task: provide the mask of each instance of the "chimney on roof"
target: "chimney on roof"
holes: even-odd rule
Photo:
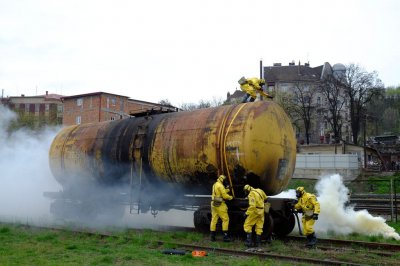
[[[48,96],[48,91],[46,91],[46,96]]]
[[[310,63],[308,62],[304,64],[306,65],[304,66],[309,67],[310,65]]]
[[[293,62],[289,62],[289,66],[294,66],[295,64],[294,60],[291,61]]]
[[[273,66],[281,66],[283,64],[279,63],[273,63]]]
[[[25,97],[25,95],[23,94],[21,94],[21,97]]]

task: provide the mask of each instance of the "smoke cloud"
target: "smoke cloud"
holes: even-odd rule
[[[54,179],[49,166],[49,149],[54,138],[61,127],[46,128],[40,132],[25,130],[18,130],[11,133],[6,132],[10,124],[17,118],[16,114],[5,107],[0,105],[0,209],[0,221],[22,223],[45,226],[62,225],[70,225],[98,228],[110,227],[123,228],[156,228],[169,225],[184,226],[193,226],[193,211],[161,211],[155,216],[150,213],[130,214],[128,201],[122,202],[117,206],[108,208],[103,204],[91,205],[89,212],[97,214],[90,219],[79,217],[74,213],[70,216],[75,219],[60,219],[49,212],[54,200],[43,196],[44,192],[62,192],[64,188]],[[93,187],[84,192],[88,197],[105,193],[112,193],[122,188],[97,189]],[[58,208],[59,212],[63,213],[66,209]]]
[[[48,160],[48,151],[52,140],[59,128],[48,128],[40,132],[31,132],[23,130],[16,131],[9,134],[7,131],[9,124],[16,119],[15,113],[1,105],[0,108],[0,167],[1,171],[0,178],[0,220],[4,222],[45,223],[50,220],[49,209],[50,201],[42,196],[44,191],[56,191],[61,188],[52,177],[49,167]]]
[[[344,184],[342,178],[338,173],[330,176],[323,176],[317,183],[315,187],[317,192],[317,197],[321,207],[321,212],[319,216],[319,219],[315,224],[314,228],[317,233],[333,233],[341,235],[347,235],[353,233],[358,233],[363,235],[374,236],[381,235],[386,238],[392,238],[400,241],[400,235],[396,233],[395,229],[386,224],[385,218],[371,215],[367,210],[354,210],[353,206],[347,204],[349,200],[348,188]],[[295,190],[288,190],[278,195],[277,197],[295,198]]]
[[[395,229],[386,224],[384,218],[373,216],[366,210],[360,210],[356,211],[353,206],[345,206],[349,199],[348,189],[344,186],[342,178],[339,174],[334,175],[322,177],[320,181],[316,185],[316,189],[318,192],[318,199],[321,205],[321,219],[316,223],[315,230],[321,232],[327,232],[332,231],[336,233],[343,234],[357,233],[370,236],[381,235],[386,238],[393,238],[400,241],[400,235],[396,233]]]

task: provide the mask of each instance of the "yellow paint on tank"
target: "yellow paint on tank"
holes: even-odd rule
[[[296,153],[296,143],[293,130],[290,121],[282,109],[276,104],[272,102],[257,102],[206,109],[192,112],[184,112],[165,120],[158,126],[154,139],[150,156],[150,161],[152,168],[158,176],[168,177],[167,182],[189,183],[195,175],[197,179],[201,178],[200,174],[212,173],[216,176],[217,172],[227,174],[232,179],[235,167],[239,166],[244,169],[245,173],[259,178],[263,187],[270,195],[279,193],[288,183],[293,173]]]
[[[260,102],[229,105],[186,112],[180,112],[156,115],[149,117],[132,118],[98,123],[77,125],[65,128],[55,137],[50,150],[50,167],[55,178],[63,185],[73,182],[116,182],[132,170],[138,172],[142,163],[144,178],[170,183],[176,183],[197,186],[209,186],[219,173],[227,175],[233,186],[242,184],[244,174],[250,183],[257,184],[269,195],[277,194],[284,189],[292,176],[294,170],[296,153],[296,143],[291,122],[281,107],[272,101],[260,101]]]

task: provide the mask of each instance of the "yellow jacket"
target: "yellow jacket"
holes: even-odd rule
[[[297,210],[301,210],[305,216],[312,216],[312,214],[319,214],[320,212],[320,205],[315,195],[310,193],[305,192],[299,199],[297,203],[294,207]]]
[[[252,188],[248,196],[249,206],[246,212],[246,215],[250,216],[251,214],[255,214],[260,215],[264,213],[264,203],[267,198],[268,198],[264,191],[260,189],[256,189]]]
[[[240,86],[242,90],[250,95],[251,95],[251,97],[255,98],[257,97],[257,93],[260,93],[262,96],[269,97],[269,95],[265,93],[262,89],[262,86],[259,84],[264,80],[262,80],[258,78],[250,78],[246,80],[247,82]]]
[[[212,193],[212,199],[213,201],[215,197],[220,197],[224,199],[225,200],[231,200],[234,198],[226,192],[230,191],[229,190],[225,188],[221,181],[217,180],[213,186]]]

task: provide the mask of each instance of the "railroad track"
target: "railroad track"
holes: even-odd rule
[[[400,199],[397,195],[381,194],[355,194],[350,197],[349,205],[353,206],[355,210],[365,209],[369,212],[374,214],[389,215],[396,215],[396,214],[400,216]]]
[[[383,250],[395,253],[400,252],[400,245],[398,244],[383,243],[375,242],[356,241],[352,240],[330,239],[318,238],[318,245],[322,244],[325,245],[329,245],[333,247],[353,247],[355,246],[369,249],[370,250]],[[287,236],[281,239],[284,241],[304,241],[304,237],[296,236]]]
[[[246,249],[243,245],[242,239],[238,239],[228,244],[224,243],[222,247],[220,242],[208,242],[208,234],[204,234],[204,240],[200,244],[157,241],[156,243],[160,249],[173,246],[188,253],[194,250],[203,250],[209,253],[233,256],[250,257],[257,257],[261,259],[283,261],[303,264],[326,265],[368,265],[368,263],[341,258],[338,254],[347,253],[353,254],[362,253],[361,257],[373,256],[385,257],[386,265],[397,265],[396,255],[400,250],[400,245],[381,243],[355,241],[332,239],[319,239],[318,246],[313,249],[305,249],[304,246],[305,239],[303,237],[289,236],[281,239],[277,239],[273,241],[272,245],[262,245],[258,248]],[[121,234],[99,230],[92,230],[80,228],[66,229],[62,227],[39,227],[37,228],[65,231],[71,231],[84,234],[94,234],[101,237],[116,237],[120,238]],[[178,231],[195,232],[194,228],[187,227],[167,226],[159,227],[159,231]],[[285,252],[274,250],[274,246],[280,244],[286,245],[291,252]],[[131,229],[127,231],[126,240],[131,239],[129,232],[142,230]],[[385,265],[383,262],[378,264]]]

